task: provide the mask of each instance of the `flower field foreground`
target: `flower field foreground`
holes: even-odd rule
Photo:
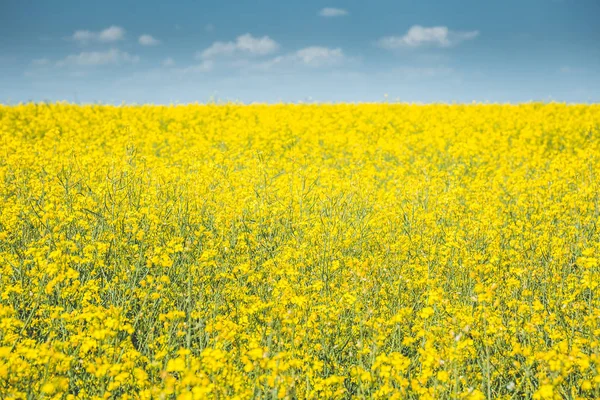
[[[418,106],[385,104],[339,105],[78,106],[59,103],[0,107],[0,398],[98,399],[307,398],[547,398],[600,398],[600,106],[551,104]]]

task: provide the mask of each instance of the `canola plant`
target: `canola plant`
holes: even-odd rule
[[[248,399],[252,398],[509,399],[600,398],[600,105],[531,104],[511,105],[408,105],[404,104],[113,106],[56,104],[0,105],[0,399]]]

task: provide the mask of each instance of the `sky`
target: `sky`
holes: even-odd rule
[[[270,0],[205,1],[61,0],[0,0],[0,103],[63,101],[78,103],[141,103],[166,104],[200,102],[392,102],[504,102],[551,101],[578,103],[600,102],[600,0],[311,0],[293,1]]]

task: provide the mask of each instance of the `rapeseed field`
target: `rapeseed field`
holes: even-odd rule
[[[529,104],[515,105],[429,105],[375,104],[297,105],[81,106],[60,103],[0,106],[0,399],[224,399],[228,398],[521,399],[600,398],[600,105]]]

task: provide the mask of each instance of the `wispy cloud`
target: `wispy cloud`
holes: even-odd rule
[[[205,60],[197,64],[181,68],[177,68],[173,71],[180,74],[200,73],[204,73],[209,72],[214,68],[214,62],[211,60]]]
[[[311,46],[296,51],[292,53],[276,57],[270,60],[257,64],[258,69],[271,69],[278,66],[283,66],[287,67],[292,66],[305,66],[314,68],[337,65],[341,64],[346,58],[341,48],[330,48],[319,46]]]
[[[316,46],[300,49],[294,54],[294,58],[308,66],[317,67],[326,65],[339,64],[344,58],[343,51],[339,48],[331,48]]]
[[[81,44],[87,44],[93,42],[97,42],[108,43],[115,42],[121,40],[125,37],[125,30],[121,27],[113,25],[101,31],[97,32],[86,30],[78,30],[69,38]]]
[[[585,67],[575,66],[566,65],[559,68],[558,71],[559,72],[563,74],[577,74],[584,73],[587,71]]]
[[[318,12],[318,16],[331,18],[332,17],[339,17],[346,16],[349,14],[347,10],[338,8],[327,7],[322,9]]]
[[[418,25],[413,25],[404,36],[389,36],[379,39],[377,43],[379,47],[387,49],[395,49],[408,47],[412,48],[424,46],[451,47],[467,40],[471,40],[475,38],[479,35],[479,31],[452,31],[446,26],[425,27]]]
[[[148,34],[144,34],[138,37],[138,43],[144,46],[154,46],[160,44],[160,41],[152,36]]]
[[[165,59],[161,63],[163,67],[171,67],[175,65],[175,61],[170,57],[169,57]]]
[[[38,67],[50,65],[50,60],[47,58],[39,58],[37,59],[32,60],[31,65]]]
[[[69,55],[63,59],[56,62],[56,67],[75,66],[87,66],[116,65],[128,63],[135,63],[139,61],[139,57],[117,49],[111,49],[106,51],[80,52],[82,53]]]
[[[216,42],[206,49],[196,55],[197,58],[206,60],[221,56],[230,56],[238,54],[247,55],[253,55],[257,56],[270,54],[275,52],[280,48],[279,44],[268,36],[256,37],[248,33],[235,38],[237,39],[235,41],[225,42]]]

